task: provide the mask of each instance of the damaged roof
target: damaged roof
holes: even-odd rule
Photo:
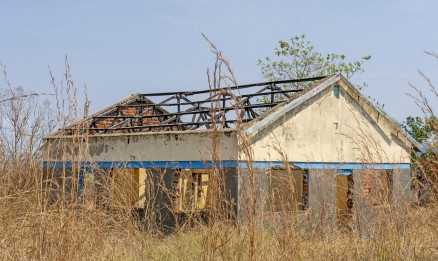
[[[249,122],[257,118],[263,113],[278,105],[287,103],[299,93],[304,91],[316,82],[326,77],[318,77],[266,82],[228,87],[193,91],[167,92],[140,94],[134,94],[123,100],[109,107],[56,132],[51,136],[78,135],[85,134],[89,135],[112,134],[155,132],[172,131],[189,131],[218,128],[223,129],[234,129],[237,119],[244,123]]]
[[[214,129],[235,129],[237,120],[244,125],[245,132],[251,136],[281,118],[285,113],[297,107],[325,89],[340,81],[346,83],[353,93],[373,110],[381,115],[410,142],[413,147],[421,151],[421,145],[400,127],[399,123],[357,90],[345,77],[338,75],[265,82],[221,88],[213,88],[204,90],[139,94],[134,94],[123,100],[111,106],[58,131],[50,136],[90,135],[144,133],[170,131],[190,131]]]

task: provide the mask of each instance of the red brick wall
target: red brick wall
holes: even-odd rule
[[[112,130],[108,132],[104,130],[123,122],[129,120],[125,127],[133,127],[147,125],[157,125],[161,123],[158,117],[154,117],[152,118],[135,119],[115,118],[108,118],[94,119],[92,124],[89,127],[88,134],[93,135],[101,133],[121,133],[131,133],[142,132],[145,130],[140,128],[136,129],[126,129]],[[151,115],[151,111],[148,110],[148,107],[141,108],[139,107],[127,107],[121,109],[110,114],[102,114],[108,116],[117,116],[120,112],[120,116],[131,116],[142,115],[147,116]],[[82,134],[85,126],[80,126],[76,125],[76,126],[69,130],[64,130],[64,135],[72,135],[80,133]],[[147,131],[156,132],[172,130],[178,130],[178,127],[169,127],[165,128],[153,128]],[[163,113],[155,111],[153,115],[159,115]],[[103,129],[102,131],[95,129]]]

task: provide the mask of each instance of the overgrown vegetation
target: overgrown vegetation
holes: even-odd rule
[[[354,221],[346,223],[331,223],[327,217],[330,201],[325,201],[322,194],[320,212],[302,211],[271,213],[261,213],[257,210],[262,205],[258,170],[252,167],[252,153],[247,136],[241,135],[242,157],[249,167],[240,173],[249,184],[243,194],[246,220],[238,224],[226,220],[220,211],[207,224],[200,222],[193,226],[182,226],[167,235],[150,221],[156,220],[152,202],[146,209],[145,217],[140,220],[122,198],[112,204],[119,207],[78,207],[84,202],[78,193],[79,168],[74,168],[70,176],[63,168],[57,173],[43,171],[39,146],[44,135],[77,120],[83,115],[77,103],[78,87],[74,85],[67,61],[65,79],[60,83],[52,76],[56,100],[54,108],[48,110],[38,106],[37,96],[30,98],[22,91],[14,87],[7,81],[3,100],[11,99],[0,104],[3,122],[0,128],[3,137],[0,149],[0,258],[7,260],[74,260],[78,259],[103,260],[314,260],[435,260],[438,256],[437,203],[434,197],[430,195],[424,204],[415,199],[407,205],[391,199],[383,191],[381,197],[382,206],[374,210],[372,218],[363,215],[365,206],[357,205],[354,210]],[[217,60],[213,71],[209,71],[210,87],[214,93],[218,88],[237,84],[229,63],[214,45],[210,43]],[[428,162],[418,163],[423,177],[435,177],[438,170],[435,158],[430,158]],[[417,181],[425,186],[415,188],[431,195],[435,192],[429,188],[437,182],[429,178]],[[99,187],[104,193],[114,193],[115,188],[109,178],[104,181],[100,180]],[[214,148],[208,156],[215,161],[221,161]],[[213,149],[217,141],[217,130],[213,130],[211,136]],[[75,142],[86,144],[88,137],[75,137]],[[363,140],[361,150],[369,152],[376,148],[369,148]],[[86,151],[79,151],[81,161],[88,158]],[[273,144],[276,150],[282,155],[281,144]],[[213,173],[220,176],[223,170],[219,167]],[[242,123],[237,122],[236,127],[242,130]],[[236,105],[237,116],[242,108]],[[287,156],[283,158],[287,165]]]
[[[423,72],[419,70],[419,74],[426,84],[425,88],[420,87],[410,82],[409,85],[415,93],[407,93],[414,101],[423,113],[423,117],[407,117],[407,119],[402,126],[409,134],[424,146],[424,150],[421,155],[415,154],[412,155],[412,162],[414,166],[417,166],[417,178],[416,182],[419,192],[420,201],[423,203],[436,201],[438,198],[438,153],[437,149],[438,143],[437,137],[438,125],[438,120],[435,113],[435,109],[432,104],[438,102],[438,91],[431,79]],[[431,52],[424,52],[433,58],[438,60],[438,54]]]

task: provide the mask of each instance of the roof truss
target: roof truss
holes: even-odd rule
[[[226,128],[234,128],[236,120],[240,119],[244,122],[248,122],[256,118],[263,112],[291,99],[294,93],[299,92],[310,83],[324,78],[324,76],[309,78],[266,82],[222,88],[194,91],[150,93],[133,95],[128,101],[117,104],[91,116],[84,121],[80,129],[78,124],[65,129],[70,134],[82,134],[86,132],[90,134],[127,133],[169,131],[178,131],[204,129],[210,129],[215,127]]]

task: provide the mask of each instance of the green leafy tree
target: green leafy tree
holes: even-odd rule
[[[428,122],[428,120],[424,120],[420,117],[417,117],[409,116],[402,124],[403,129],[409,134],[417,141],[421,143],[422,142],[426,141],[427,139],[431,137],[433,130]]]
[[[309,41],[307,41],[305,35],[291,37],[290,41],[279,41],[279,47],[275,48],[275,57],[267,57],[258,61],[258,65],[264,78],[270,81],[292,79],[314,77],[341,73],[348,78],[351,78],[354,74],[363,72],[364,71],[362,66],[364,62],[370,60],[372,56],[363,56],[360,60],[351,62],[347,61],[345,55],[332,53],[327,54],[323,54],[315,50]],[[362,84],[359,88],[366,86],[366,84]],[[288,86],[291,88],[300,86]]]

